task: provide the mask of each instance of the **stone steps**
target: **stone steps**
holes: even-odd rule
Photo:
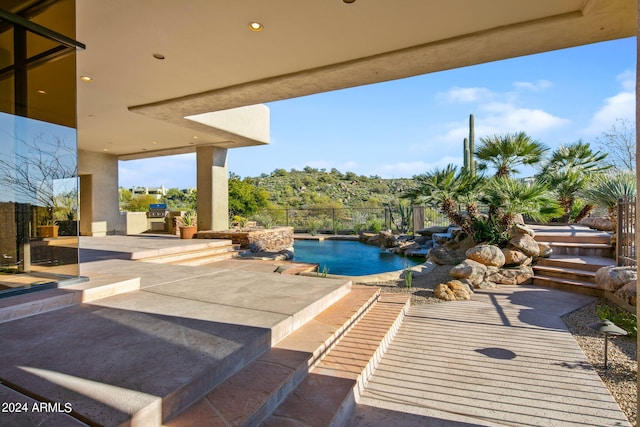
[[[165,424],[169,427],[200,425],[231,425],[235,426],[272,425],[282,425],[285,419],[307,420],[308,425],[316,424],[321,420],[347,417],[353,405],[343,405],[344,400],[353,402],[354,386],[366,383],[366,376],[361,375],[363,370],[371,373],[378,358],[400,323],[408,305],[408,296],[381,294],[378,288],[363,286],[353,286],[351,292],[274,346],[254,362],[211,391],[189,408]],[[344,369],[345,354],[350,362],[359,365]],[[300,396],[311,396],[323,402],[310,402]],[[324,385],[320,390],[316,387],[320,384]]]
[[[583,294],[602,297],[603,293],[595,284],[595,272],[601,267],[614,264],[614,250],[610,243],[611,234],[591,229],[583,226],[573,225],[570,226],[562,226],[532,227],[536,230],[535,241],[547,243],[551,247],[552,253],[549,258],[540,258],[534,267],[534,273],[533,284],[535,285],[576,292]]]

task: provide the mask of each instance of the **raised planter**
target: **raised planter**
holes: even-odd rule
[[[239,244],[242,249],[249,249],[252,253],[284,250],[293,247],[293,227],[277,227],[269,229],[260,228],[246,229],[234,229],[219,231],[200,231],[197,238],[214,239],[226,239],[230,240],[235,244]]]

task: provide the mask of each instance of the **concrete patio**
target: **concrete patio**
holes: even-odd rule
[[[350,281],[277,274],[271,262],[228,260],[202,267],[156,264],[132,260],[171,250],[171,246],[203,244],[169,237],[114,237],[105,238],[81,238],[82,273],[98,284],[110,276],[124,284],[121,292],[112,290],[80,304],[77,300],[57,309],[41,308],[42,313],[0,323],[0,341],[5,362],[0,367],[0,399],[4,402],[69,404],[70,414],[64,411],[3,414],[2,422],[12,426],[51,425],[160,425],[204,395],[216,396],[215,387],[256,359],[260,360],[299,329],[324,310],[336,306],[352,289]],[[369,381],[348,424],[373,426],[386,425],[412,426],[513,425],[569,426],[586,425],[627,426],[628,422],[559,317],[592,301],[592,297],[531,286],[520,286],[477,292],[471,301],[411,307]],[[320,425],[311,402],[295,415],[311,425]],[[90,286],[78,284],[21,298],[36,298],[49,292],[72,293]]]

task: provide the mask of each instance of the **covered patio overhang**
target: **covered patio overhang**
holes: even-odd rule
[[[85,196],[92,195],[82,203],[85,233],[92,221],[111,221],[117,214],[117,161],[189,152],[198,152],[198,194],[210,198],[197,207],[202,228],[226,228],[226,149],[269,143],[269,114],[263,103],[385,81],[636,35],[635,0],[546,0],[514,4],[511,0],[492,0],[488,2],[407,0],[400,2],[302,2],[282,0],[275,3],[192,0],[188,7],[169,1],[140,0],[127,5],[125,14],[119,1],[107,0],[96,3],[79,2],[77,9],[77,38],[88,46],[78,57],[78,78],[90,76],[91,80],[78,82],[78,131],[81,175],[85,175]],[[250,29],[251,22],[262,24],[261,32]]]

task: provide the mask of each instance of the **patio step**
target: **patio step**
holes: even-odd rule
[[[227,243],[226,245],[208,246],[200,248],[162,254],[139,259],[140,261],[152,263],[192,266],[197,266],[206,264],[225,259],[238,257],[242,251],[240,249],[240,245]]]
[[[340,402],[350,395],[353,403],[353,389],[358,383],[358,374],[362,385],[367,380],[360,375],[363,366],[368,373],[372,371],[382,350],[391,338],[398,326],[408,305],[408,297],[380,293],[380,289],[364,286],[353,286],[351,292],[274,346],[257,360],[216,388],[179,415],[165,424],[168,427],[200,425],[218,425],[249,426],[260,425],[266,421],[266,425],[282,425],[281,417],[292,418],[288,412],[297,407],[296,396],[304,395],[318,383],[318,378],[327,379],[323,383],[329,389],[315,390],[317,399],[340,395],[330,406],[318,406],[316,402],[306,402],[307,416],[313,417],[315,422],[339,414]],[[339,371],[338,366],[344,366],[346,351],[350,361],[358,365],[359,373],[349,373],[350,369]],[[343,405],[343,416],[349,416],[349,407]],[[379,349],[376,357],[375,349]]]
[[[559,255],[590,256],[608,257],[613,259],[614,252],[613,248],[610,244],[590,243],[578,243],[556,242],[547,242],[552,249],[554,254]]]
[[[586,295],[601,297],[603,296],[603,291],[597,287],[595,283],[574,279],[566,279],[536,274],[533,279],[533,285],[545,287],[578,293]]]
[[[536,233],[535,238],[536,241],[542,242],[571,243],[577,243],[600,244],[610,245],[612,235],[609,233],[593,230],[593,232],[585,232],[570,234],[566,233],[555,233],[547,231]]]
[[[140,288],[140,278],[115,275],[90,275],[87,280],[79,282],[77,280],[66,286],[62,283],[60,287],[46,290],[33,292],[0,299],[0,323],[19,319],[67,307],[137,290]]]
[[[562,255],[552,254],[551,258],[540,258],[537,262],[536,266],[546,266],[560,268],[578,269],[584,271],[596,272],[600,267],[611,266],[615,264],[615,260],[607,257],[589,256],[582,256]]]
[[[581,281],[582,282],[595,283],[595,272],[577,268],[563,267],[555,267],[540,265],[533,266],[534,273],[538,276],[543,276],[547,277]]]

